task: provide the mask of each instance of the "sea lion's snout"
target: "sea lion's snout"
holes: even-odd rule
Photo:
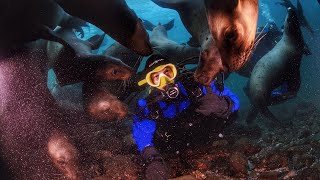
[[[64,176],[65,176],[69,179],[81,179],[80,171],[78,165],[78,154],[76,148],[72,145],[70,141],[65,134],[59,131],[54,131],[49,139],[47,146],[48,150],[48,152],[55,166],[63,172]]]
[[[117,99],[117,97],[113,96],[110,92],[104,91],[99,91],[101,92],[96,92],[93,97],[90,98],[85,104],[85,111],[92,117],[97,120],[109,121],[120,120],[124,119],[126,117],[128,109],[126,104]]]
[[[97,79],[103,80],[106,81],[123,80],[127,80],[132,76],[133,72],[133,68],[132,68],[124,63],[120,60],[116,59],[117,60],[110,61],[106,63],[107,64],[100,68],[99,68],[96,74],[97,74]]]
[[[230,72],[235,71],[241,68],[248,60],[251,53],[252,48],[256,45],[255,41],[255,37],[258,15],[258,0],[243,0],[241,1],[237,0],[235,1],[229,0],[225,2],[223,1],[205,0],[205,3],[207,11],[208,22],[211,34],[220,52],[224,67],[224,70]]]
[[[201,84],[206,85],[210,85],[212,81],[220,72],[224,71],[224,69],[221,58],[218,48],[213,46],[213,44],[211,44],[206,50],[202,51],[201,54],[197,69],[194,75],[195,81],[200,83]]]

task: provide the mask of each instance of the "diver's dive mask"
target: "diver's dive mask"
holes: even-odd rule
[[[164,88],[169,84],[175,83],[174,82],[174,80],[177,75],[177,70],[175,66],[173,64],[169,63],[169,64],[160,65],[151,71],[146,74],[146,78],[142,80],[138,83],[139,85],[140,86],[146,83],[151,86],[162,90],[166,90]]]

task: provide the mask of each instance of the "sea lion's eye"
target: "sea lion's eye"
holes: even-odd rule
[[[112,70],[112,75],[117,75],[118,73],[119,72],[115,69]]]

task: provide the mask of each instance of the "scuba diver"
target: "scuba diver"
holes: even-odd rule
[[[145,70],[145,75],[143,80],[139,81],[139,86],[147,85],[148,95],[145,99],[139,99],[135,111],[132,128],[134,140],[141,154],[146,166],[145,175],[147,179],[153,179],[160,180],[169,178],[169,173],[162,157],[159,152],[174,152],[179,154],[179,152],[198,143],[206,142],[212,133],[221,133],[222,129],[235,121],[240,104],[237,96],[224,86],[223,77],[223,73],[219,76],[218,80],[214,80],[208,88],[194,82],[192,73],[183,73],[178,72],[177,67],[169,61],[165,56],[154,54],[147,59]]]

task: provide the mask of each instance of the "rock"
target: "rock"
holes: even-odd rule
[[[216,140],[218,141],[214,141],[212,144],[212,147],[215,148],[219,148],[227,146],[229,144],[227,140]]]
[[[138,169],[136,165],[132,162],[130,157],[126,156],[118,155],[114,156],[113,156],[103,159],[100,160],[103,161],[102,172],[104,173],[100,176],[93,179],[96,180],[100,180],[113,179],[132,180],[137,180],[138,178]]]
[[[241,152],[247,155],[252,155],[258,153],[260,150],[261,152],[261,147],[257,146],[254,146],[250,141],[248,138],[240,138],[238,141],[237,140],[233,146],[233,149],[237,149],[237,151]]]
[[[273,170],[279,168],[283,167],[287,167],[288,165],[288,158],[285,154],[281,153],[274,153],[261,161],[260,164],[258,164],[256,168],[259,169]]]
[[[298,170],[306,167],[310,167],[316,160],[316,158],[312,156],[307,154],[302,154],[304,155],[295,155],[292,157],[292,161],[293,167],[295,170]]]
[[[296,175],[295,179],[303,179],[310,180],[308,179],[313,180],[320,179],[320,171],[318,169],[312,168],[306,168],[302,170],[297,172],[297,177]]]
[[[192,173],[195,177],[197,180],[202,180],[206,179],[206,175],[203,173],[197,170],[193,172]]]
[[[280,172],[274,171],[270,171],[272,172],[265,172],[259,173],[257,180],[275,180],[279,179],[281,175],[280,176]]]
[[[299,138],[300,139],[306,138],[310,136],[312,134],[310,130],[305,130],[301,132]]]
[[[194,176],[190,175],[185,175],[187,176],[183,176],[172,179],[168,179],[171,180],[197,180]]]
[[[247,166],[248,168],[248,160],[246,156],[239,152],[233,152],[235,153],[231,154],[229,161],[235,172],[241,176],[246,176],[248,173]]]

